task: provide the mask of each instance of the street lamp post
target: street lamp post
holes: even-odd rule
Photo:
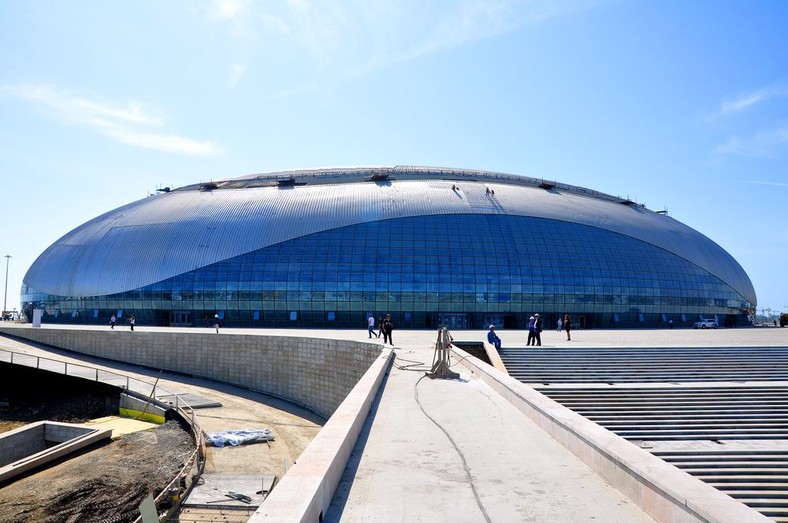
[[[6,304],[7,306],[7,295],[8,277],[8,273],[9,263],[11,256],[12,255],[5,255],[6,261],[6,271],[5,280],[4,299],[3,308],[2,312],[5,312],[7,309]]]

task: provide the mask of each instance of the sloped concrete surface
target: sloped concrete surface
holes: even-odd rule
[[[429,347],[398,350],[400,367],[393,369],[375,406],[324,521],[338,522],[385,521],[441,521],[464,522],[495,521],[506,522],[519,521],[548,522],[561,521],[648,522],[653,520],[618,491],[610,486],[503,397],[462,368],[459,380],[428,379],[423,375],[432,358]],[[427,365],[403,367],[415,360]]]

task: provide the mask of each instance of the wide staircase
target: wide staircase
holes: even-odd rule
[[[788,347],[719,348],[557,348],[529,347],[502,349],[500,356],[510,375],[565,406],[779,522],[788,522]]]

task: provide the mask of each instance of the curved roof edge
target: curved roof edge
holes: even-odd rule
[[[638,205],[645,208],[645,204],[640,204],[628,198],[623,198],[598,191],[543,178],[536,178],[523,175],[481,170],[422,166],[406,166],[399,165],[391,167],[382,166],[372,167],[333,167],[276,171],[251,174],[238,177],[219,179],[187,185],[173,191],[194,190],[238,189],[255,187],[296,186],[384,181],[407,180],[427,180],[460,181],[485,181],[503,184],[548,189],[557,189],[562,191],[627,205]]]
[[[26,273],[25,284],[38,291],[65,296],[97,296],[133,289],[212,263],[296,237],[368,221],[436,214],[504,214],[545,218],[588,225],[633,237],[679,255],[721,279],[753,305],[757,300],[751,281],[739,264],[718,244],[686,225],[629,200],[565,184],[552,184],[539,179],[481,171],[411,167],[282,171],[191,185],[139,200],[103,214],[69,232],[42,253]],[[485,195],[485,187],[497,190],[494,198]],[[286,227],[266,225],[273,218]],[[388,172],[399,173],[389,177],[382,177]]]

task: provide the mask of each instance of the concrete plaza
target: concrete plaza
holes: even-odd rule
[[[373,396],[358,439],[354,441],[333,498],[322,501],[327,510],[310,520],[341,521],[628,521],[769,521],[757,512],[713,489],[707,490],[689,475],[680,472],[673,477],[688,481],[685,485],[672,485],[675,491],[685,491],[693,507],[686,519],[676,519],[654,506],[652,498],[623,492],[597,470],[584,451],[545,430],[544,412],[552,410],[553,419],[575,419],[560,406],[540,404],[539,394],[523,384],[513,383],[481,367],[465,366],[455,354],[452,369],[460,373],[460,380],[423,379],[433,360],[437,331],[398,331],[394,332],[393,361],[379,387],[367,392]],[[558,354],[564,347],[703,347],[788,346],[788,329],[768,328],[706,330],[576,331],[568,343],[563,333],[544,331],[542,348],[554,348]],[[225,385],[166,373],[161,377],[170,389],[195,390],[211,396],[211,388],[231,400],[236,414],[209,418],[212,431],[233,423],[234,416],[257,411],[262,401],[252,393],[237,390],[237,396]],[[218,335],[210,329],[187,329],[210,336],[285,336],[370,342],[383,348],[379,338],[368,339],[366,331],[250,330],[225,329]],[[287,499],[287,483],[283,481],[252,517],[251,521],[287,521],[277,506],[277,496]],[[82,359],[78,354],[56,354],[40,348],[0,338],[0,347],[56,358]],[[525,347],[525,332],[501,330],[504,347]],[[623,456],[631,456],[630,443],[599,430],[603,444],[623,448]],[[460,331],[452,333],[457,342],[480,342],[485,339],[485,331]],[[243,471],[244,464],[228,459],[213,464],[225,475]],[[100,364],[125,373],[151,376],[149,371],[101,360]],[[654,465],[647,463],[616,463],[620,469]],[[179,329],[137,327],[139,331],[174,332]],[[298,459],[291,471],[310,465]],[[530,407],[518,406],[518,401],[528,403]],[[296,491],[304,486],[295,481]],[[320,434],[311,443],[319,444]]]

